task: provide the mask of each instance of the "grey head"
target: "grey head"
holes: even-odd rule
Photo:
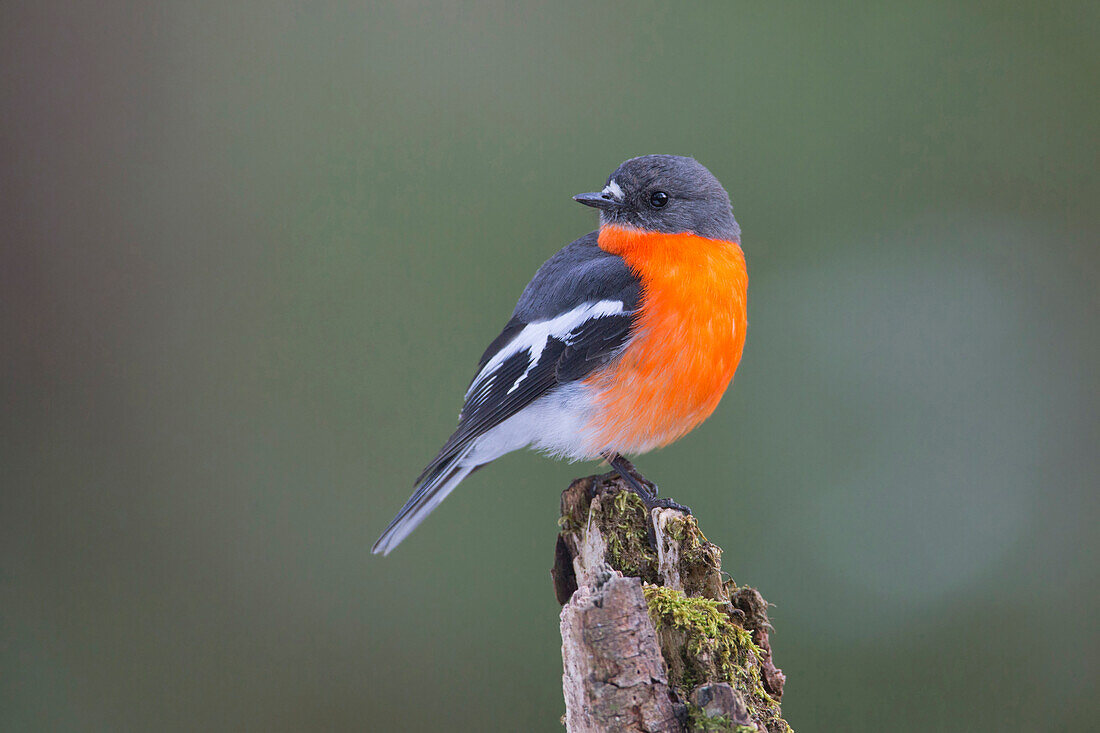
[[[602,191],[574,196],[574,200],[600,210],[600,224],[620,225],[648,231],[671,233],[690,232],[707,238],[740,241],[740,228],[733,216],[729,196],[718,180],[701,164],[692,158],[672,155],[645,155],[625,161],[611,175]]]

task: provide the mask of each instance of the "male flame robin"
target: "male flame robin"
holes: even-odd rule
[[[389,554],[469,473],[509,452],[528,446],[570,460],[605,458],[649,505],[680,506],[656,497],[656,487],[637,476],[621,455],[644,453],[682,437],[714,412],[742,357],[746,328],[747,271],[729,196],[716,178],[692,157],[648,155],[627,160],[613,172],[601,192],[576,195],[574,200],[600,210],[600,228],[566,246],[542,265],[523,292],[510,320],[484,353],[465,398],[457,429],[415,482],[415,491],[374,545],[371,552]]]

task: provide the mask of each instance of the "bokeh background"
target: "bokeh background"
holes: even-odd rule
[[[515,453],[473,476],[389,559],[368,550],[452,426],[473,367],[538,264],[596,222],[570,195],[598,188],[621,159],[653,151],[696,155],[731,191],[750,267],[750,328],[744,364],[717,414],[687,439],[639,462],[646,473],[696,512],[736,580],[758,586],[773,604],[775,655],[789,678],[783,709],[797,731],[1084,730],[1100,727],[1097,538],[1100,433],[1098,11],[1096,3],[396,3],[3,3],[0,7],[0,482],[0,730],[216,730],[557,731],[562,710],[557,612],[549,578],[560,489],[595,468]]]

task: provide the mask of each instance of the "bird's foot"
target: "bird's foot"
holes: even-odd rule
[[[667,498],[659,498],[654,495],[652,503],[646,505],[649,510],[655,507],[671,509],[690,515],[692,514],[692,510],[686,506]]]

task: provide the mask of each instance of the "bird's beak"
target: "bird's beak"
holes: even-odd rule
[[[595,192],[591,193],[584,193],[573,196],[573,200],[584,205],[604,210],[616,209],[622,206],[621,202],[612,197],[611,193],[601,192]]]

